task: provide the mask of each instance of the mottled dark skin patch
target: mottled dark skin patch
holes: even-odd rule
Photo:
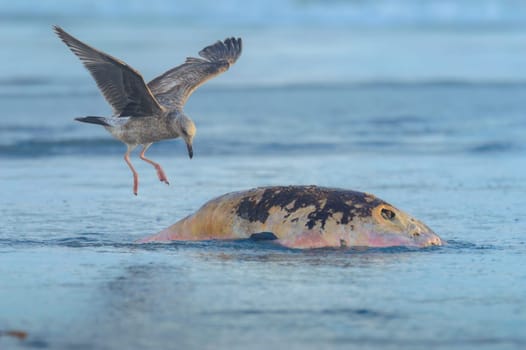
[[[254,196],[244,198],[239,204],[236,211],[237,215],[251,222],[258,221],[262,223],[266,222],[270,214],[269,210],[274,207],[278,207],[288,213],[285,217],[288,217],[299,209],[312,206],[313,210],[308,215],[308,220],[304,225],[311,229],[319,223],[321,228],[324,229],[327,219],[337,214],[341,214],[341,218],[338,223],[346,225],[356,217],[370,217],[373,209],[384,202],[365,193],[346,190],[313,186],[282,186],[265,188],[263,194],[259,200]]]

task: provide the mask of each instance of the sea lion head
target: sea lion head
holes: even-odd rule
[[[364,222],[362,228],[363,232],[359,236],[359,240],[367,246],[381,247],[398,246],[418,247],[435,246],[443,245],[443,243],[439,236],[432,231],[428,226],[404,212],[383,201],[371,209],[371,214],[369,218],[361,218]]]

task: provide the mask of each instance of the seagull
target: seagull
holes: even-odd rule
[[[237,61],[242,51],[242,38],[228,38],[223,41],[219,41],[202,49],[199,53],[200,58],[188,57],[184,63],[167,71],[146,84],[140,73],[124,62],[92,47],[75,38],[58,26],[53,26],[53,30],[58,36],[81,61],[95,80],[103,96],[113,109],[113,113],[110,117],[90,116],[75,118],[76,121],[101,125],[116,138],[127,145],[127,150],[123,158],[133,174],[133,194],[138,195],[138,174],[130,160],[130,154],[138,145],[142,146],[139,158],[155,167],[159,181],[170,184],[161,166],[144,155],[153,142],[181,137],[186,144],[189,158],[193,157],[192,142],[196,132],[196,128],[191,118],[184,113],[183,107],[190,96],[198,87],[210,79],[226,71]]]

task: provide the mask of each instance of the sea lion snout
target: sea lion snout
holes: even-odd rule
[[[428,228],[424,231],[418,226],[414,231],[410,231],[410,233],[416,241],[416,245],[421,247],[434,246],[440,246],[444,244],[438,235]]]
[[[418,241],[418,245],[423,247],[432,246],[439,246],[443,245],[442,239],[432,230],[428,226],[421,222],[413,218],[410,218],[412,225],[409,226],[410,232],[414,238]]]
[[[429,241],[429,246],[439,246],[443,245],[443,241],[439,237],[435,235],[435,237],[431,238]]]

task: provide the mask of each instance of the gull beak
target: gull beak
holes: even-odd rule
[[[190,143],[185,144],[187,145],[188,154],[190,159],[192,159],[193,155],[193,151],[192,144]]]

